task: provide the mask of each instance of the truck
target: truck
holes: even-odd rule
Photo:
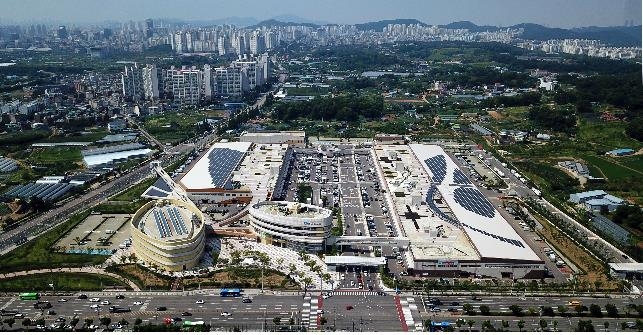
[[[126,313],[131,312],[131,309],[128,307],[122,307],[114,306],[110,306],[109,311],[111,313]]]
[[[540,197],[541,195],[541,191],[537,190],[539,189],[534,188],[530,189],[533,191],[536,196]]]

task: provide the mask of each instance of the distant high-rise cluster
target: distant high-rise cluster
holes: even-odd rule
[[[206,64],[202,69],[192,66],[172,67],[168,69],[161,69],[151,64],[141,67],[137,64],[125,66],[124,71],[121,76],[122,92],[125,97],[134,101],[148,100],[152,101],[162,97],[171,98],[174,103],[180,105],[197,105],[202,101],[208,101],[217,96],[240,96],[244,93],[266,83],[270,72],[268,54],[265,53],[257,56],[244,55],[232,62],[229,66],[215,67]]]

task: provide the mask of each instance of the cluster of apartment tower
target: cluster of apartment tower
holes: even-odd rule
[[[201,68],[183,66],[179,68],[173,66],[168,69],[162,69],[152,64],[141,66],[135,64],[126,66],[121,78],[123,95],[132,101],[155,100],[163,98],[169,99],[179,105],[197,105],[202,101],[208,101],[217,96],[241,96],[242,94],[266,83],[270,73],[268,53],[255,56],[242,55],[228,66],[214,67],[206,64]]]

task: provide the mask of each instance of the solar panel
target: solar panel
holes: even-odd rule
[[[163,192],[152,188],[153,189],[148,190],[144,195],[152,197],[156,197],[163,198],[168,196],[168,193]]]
[[[160,178],[152,185],[158,189],[165,191],[169,194],[172,190],[162,178]]]
[[[432,180],[436,183],[442,183],[446,176],[447,166],[445,158],[443,155],[439,155],[432,157],[425,160],[426,165],[428,166],[431,171],[432,175]]]
[[[495,216],[495,210],[493,206],[483,195],[480,191],[474,188],[468,187],[459,187],[454,190],[454,200],[464,208],[469,211],[485,217],[492,218]]]
[[[471,184],[467,177],[459,170],[454,170],[453,176],[453,180],[455,184],[467,185]]]
[[[243,157],[245,153],[227,148],[215,148],[208,154],[209,164],[208,169],[212,182],[212,184],[219,188],[232,189],[231,174],[238,165]]]

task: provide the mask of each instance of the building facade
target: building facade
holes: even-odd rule
[[[323,251],[327,240],[331,235],[330,231],[333,224],[332,212],[327,209],[311,205],[284,201],[267,201],[255,204],[249,209],[250,221],[250,226],[259,237],[263,243],[281,246],[296,250],[302,250],[310,252]]]
[[[134,253],[138,259],[151,266],[155,266],[166,271],[183,271],[197,266],[205,246],[205,219],[200,210],[192,205],[179,200],[173,200],[153,201],[149,202],[140,208],[133,216],[130,221],[133,247]]]

